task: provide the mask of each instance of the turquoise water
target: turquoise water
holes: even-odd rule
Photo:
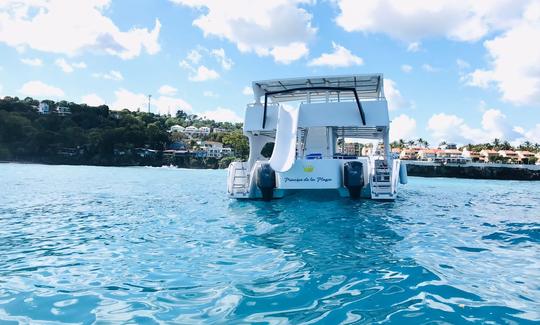
[[[370,323],[417,324],[431,321],[453,323],[534,323],[540,321],[540,183],[526,182],[410,178],[396,202],[353,201],[314,195],[295,196],[271,202],[238,202],[227,199],[225,194],[226,172],[211,170],[185,170],[170,168],[115,168],[0,164],[0,323],[92,322],[183,323]]]

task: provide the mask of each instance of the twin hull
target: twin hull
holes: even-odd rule
[[[272,181],[270,198],[281,198],[291,191],[304,190],[330,190],[337,191],[342,197],[355,196],[351,189],[351,178],[356,176],[350,176],[351,172],[345,169],[353,164],[362,169],[355,174],[360,174],[360,178],[352,180],[352,183],[361,183],[357,191],[361,197],[377,199],[396,199],[398,181],[406,182],[406,170],[400,170],[402,166],[399,160],[391,161],[392,166],[386,166],[385,170],[380,169],[376,161],[370,157],[361,157],[354,159],[299,159],[295,161],[291,169],[285,172],[275,172],[275,180]],[[228,192],[230,197],[241,199],[252,199],[263,198],[265,193],[257,179],[257,171],[267,166],[268,161],[257,161],[250,170],[246,162],[234,162],[229,166],[228,175]]]

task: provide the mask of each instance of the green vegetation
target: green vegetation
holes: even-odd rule
[[[183,138],[181,134],[171,135],[167,132],[172,125],[218,128],[225,129],[228,133],[213,133],[200,139],[222,142],[233,148],[237,158],[245,158],[249,150],[247,139],[241,133],[241,123],[224,123],[200,118],[195,115],[188,114],[181,110],[174,116],[163,115],[125,110],[113,111],[106,106],[95,107],[63,101],[59,102],[45,101],[51,109],[51,114],[40,114],[37,109],[39,102],[29,97],[22,100],[16,97],[6,97],[0,100],[0,160],[48,163],[104,165],[161,165],[167,162],[161,150],[167,149],[172,142],[182,140],[189,146],[195,141]],[[184,167],[194,167],[204,168],[208,165],[215,168],[224,166],[226,161],[221,163],[215,159],[198,159],[190,157]],[[56,112],[56,107],[67,107],[71,113],[63,115]],[[155,154],[143,155],[140,150],[155,150]],[[227,157],[228,162],[236,157]]]
[[[390,146],[393,148],[397,148],[402,149],[408,147],[418,146],[419,147],[427,148],[429,147],[429,143],[425,140],[423,138],[419,138],[415,140],[404,141],[403,139],[400,139],[396,141],[391,142]],[[446,142],[444,142],[440,144],[446,144]]]
[[[498,139],[494,139],[492,143],[474,144],[469,144],[465,146],[468,150],[473,151],[479,151],[487,149],[499,151],[497,150],[521,150],[533,152],[537,152],[540,151],[540,143],[533,143],[526,141],[519,145],[514,147],[507,141],[502,141]]]
[[[471,144],[467,144],[459,149],[466,148],[470,151],[474,151],[479,152],[486,149],[498,151],[501,150],[514,150],[512,151],[520,150],[534,152],[540,152],[540,144],[527,141],[519,145],[514,147],[507,141],[502,141],[499,139],[494,139],[492,143]],[[391,142],[391,148],[396,148],[403,149],[409,147],[420,147],[427,148],[429,147],[429,143],[421,138],[407,141],[401,139]],[[439,147],[448,144],[445,140],[439,143]]]
[[[247,159],[249,152],[249,144],[241,129],[242,123],[218,122],[201,118],[196,115],[189,114],[179,109],[175,116],[130,111],[126,109],[119,111],[112,111],[106,106],[93,107],[64,101],[56,102],[48,100],[44,101],[51,109],[50,114],[40,114],[37,108],[40,103],[29,97],[22,100],[16,97],[6,97],[0,100],[0,160],[62,164],[116,165],[147,165],[158,166],[172,164],[178,166],[192,168],[223,168],[236,159]],[[218,128],[227,132],[214,132],[196,139],[220,142],[233,149],[234,156],[220,159],[201,157],[196,154],[198,149],[197,141],[182,133],[168,133],[172,125]],[[473,151],[480,151],[484,149],[503,150],[525,150],[533,152],[540,152],[540,144],[527,142],[513,148],[507,141],[496,139],[491,143],[466,145],[467,149]],[[163,150],[170,148],[172,143],[184,142],[192,153],[181,157],[168,155],[164,155]],[[401,139],[390,144],[394,148],[402,148],[414,146],[428,148],[430,143],[420,138],[415,140],[405,141]],[[270,144],[263,149],[263,156],[270,157],[274,144]],[[66,107],[69,112],[61,115],[55,110],[59,107]],[[538,159],[531,157],[528,162],[534,164]],[[360,151],[362,146],[358,145],[355,151]],[[493,157],[498,161],[502,159]]]

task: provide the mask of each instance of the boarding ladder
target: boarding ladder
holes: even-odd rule
[[[247,163],[241,162],[237,162],[232,165],[233,170],[232,171],[233,175],[232,182],[232,189],[231,196],[238,198],[239,197],[249,197],[249,172],[246,167]]]
[[[386,159],[373,159],[374,167],[374,171],[372,175],[371,182],[371,197],[374,199],[392,199],[394,196],[391,180],[391,175],[392,171],[389,167]]]

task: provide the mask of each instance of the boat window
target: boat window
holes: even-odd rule
[[[263,147],[261,151],[261,155],[266,158],[270,158],[272,155],[274,148],[275,143],[273,142],[267,142]]]

